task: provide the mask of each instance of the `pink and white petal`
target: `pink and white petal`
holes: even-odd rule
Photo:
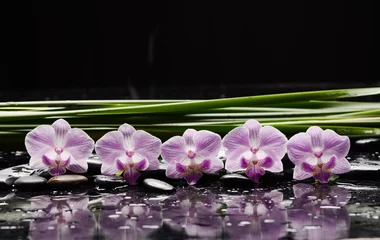
[[[322,139],[322,135],[323,131],[320,127],[316,126],[310,126],[306,132],[310,137],[311,139],[311,145],[313,149],[321,149],[323,146]]]
[[[287,147],[287,153],[289,157],[289,158],[295,165],[299,165],[300,164],[308,159],[313,156],[313,151],[311,145],[311,137],[306,133],[298,133],[291,137],[288,142]]]
[[[276,159],[272,159],[273,163],[270,167],[266,167],[262,166],[266,171],[269,171],[275,173],[284,171],[283,170],[283,164],[281,160]]]
[[[249,144],[252,146],[258,146],[260,142],[260,131],[262,127],[260,123],[256,120],[253,119],[246,121],[246,123],[242,126],[248,129],[249,133]]]
[[[166,175],[168,178],[177,179],[183,178],[183,172],[179,172],[178,173],[177,168],[175,164],[169,164],[166,170]]]
[[[126,168],[126,163],[122,162],[119,158],[116,160],[116,166],[119,171],[120,173],[120,171],[124,171]]]
[[[313,173],[304,171],[301,166],[295,166],[293,173],[293,178],[297,180],[303,180],[309,178],[313,176]]]
[[[263,167],[264,168],[269,168],[273,166],[274,162],[272,158],[268,156],[258,161],[259,166]]]
[[[195,150],[196,154],[207,158],[212,157],[217,157],[221,148],[222,144],[220,135],[210,131],[206,130],[201,130],[196,133],[193,138],[195,146]]]
[[[29,161],[29,165],[31,168],[40,169],[45,169],[49,167],[50,165],[48,166],[44,164],[42,157],[38,157],[32,156],[31,157]]]
[[[114,162],[103,162],[101,166],[101,173],[105,175],[114,175],[120,172],[121,170],[117,167],[116,158]]]
[[[137,170],[141,171],[145,171],[149,166],[149,163],[145,158],[135,164],[134,166]]]
[[[183,137],[185,140],[186,144],[188,148],[193,149],[195,148],[194,139],[193,141],[194,136],[197,132],[196,130],[192,129],[188,129],[184,132]]]
[[[134,144],[134,152],[139,154],[145,157],[149,162],[151,161],[155,161],[159,157],[161,150],[161,146],[162,144],[160,139],[143,130],[138,130],[132,134],[132,140]]]
[[[160,163],[158,159],[153,159],[152,161],[152,158],[149,162],[148,168],[145,170],[158,170],[160,167]]]
[[[46,167],[57,166],[56,162],[48,157],[47,155],[43,155],[42,158],[42,162],[45,166]]]
[[[54,135],[55,135],[53,127],[48,125],[40,125],[28,133],[25,138],[25,143],[26,149],[29,155],[32,156],[40,157],[50,150],[54,150],[55,146],[54,141]]]
[[[213,158],[209,159],[204,160],[200,166],[202,171],[206,173],[214,173],[220,170],[224,167],[224,165],[223,161],[218,158]],[[210,163],[205,162],[208,160],[209,162]]]
[[[346,157],[349,151],[350,147],[350,141],[348,137],[346,136],[342,136],[338,135],[335,131],[328,129],[323,132],[322,136],[322,140],[323,144],[324,154],[331,155],[335,154],[339,160],[340,159]]]
[[[93,153],[94,149],[94,140],[86,133],[82,130],[77,128],[73,128],[68,131],[66,135],[66,142],[63,148],[64,150],[65,151],[70,153],[70,155],[79,160],[84,159],[86,159]]]
[[[235,160],[227,159],[225,163],[225,169],[230,172],[240,171],[245,169],[246,168],[242,168],[241,164],[241,160],[237,159]]]
[[[72,155],[69,160],[69,163],[66,168],[71,171],[77,173],[83,173],[87,172],[88,166],[86,159],[75,159]]]
[[[130,169],[126,169],[123,174],[124,179],[126,179],[129,183],[131,185],[136,185],[137,181],[141,174],[139,170],[132,168],[128,168]]]
[[[334,167],[330,169],[330,172],[334,174],[342,174],[350,171],[351,170],[351,166],[347,159],[346,158],[336,159],[335,165]]]
[[[203,175],[201,172],[195,171],[193,171],[188,174],[184,176],[184,178],[190,186],[191,185],[195,185],[198,181]]]
[[[116,159],[122,156],[125,156],[126,149],[125,149],[123,136],[121,132],[117,131],[112,131],[107,133],[98,140],[95,145],[95,151],[102,161],[108,165],[111,165],[115,163]]]
[[[300,165],[301,169],[305,172],[311,173],[315,173],[314,172],[316,169],[316,167],[305,162]]]
[[[253,167],[247,169],[246,171],[246,175],[253,181],[256,183],[259,183],[259,178],[265,174],[265,170],[262,168],[255,165],[251,166]]]
[[[186,172],[188,168],[187,166],[182,164],[179,162],[175,162],[175,167],[177,172],[181,173],[185,173]]]
[[[243,169],[245,169],[250,165],[251,161],[249,160],[243,155],[240,159],[240,167]]]
[[[268,155],[273,158],[280,159],[280,160],[283,158],[287,151],[287,139],[285,135],[277,129],[271,126],[265,126],[261,128],[259,135],[260,142],[259,145],[259,149],[262,150]]]
[[[122,133],[126,149],[130,150],[134,148],[134,141],[133,143],[132,137],[133,133],[137,130],[134,127],[126,123],[122,125],[118,128],[118,131]]]
[[[66,169],[62,167],[56,166],[52,168],[48,168],[50,169],[48,171],[50,175],[55,176],[64,174],[66,171]]]
[[[71,128],[70,124],[65,120],[63,119],[57,119],[52,125],[53,128],[55,132],[54,142],[56,147],[63,147],[65,143],[66,139],[66,135]]]
[[[331,175],[331,173],[326,171],[319,171],[318,173],[314,175],[314,178],[320,182],[323,183],[328,183],[329,179]]]
[[[186,143],[184,138],[180,136],[174,136],[162,144],[161,151],[161,155],[163,159],[169,163],[173,163],[176,161],[181,162],[186,159],[187,159],[187,148]]]
[[[250,149],[249,138],[249,132],[247,128],[241,127],[237,127],[232,130],[228,133],[227,133],[223,139],[223,145],[225,149],[226,147],[226,155],[227,159],[234,159],[238,158],[242,155],[244,151],[246,151]]]

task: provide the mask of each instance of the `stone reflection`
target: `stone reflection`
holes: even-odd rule
[[[87,208],[89,200],[88,197],[81,196],[77,197],[63,197],[41,196],[31,198],[31,207],[33,211],[29,217],[32,220],[30,224],[29,239],[36,239],[40,240],[49,239],[87,239],[93,237],[96,221],[92,213]]]
[[[103,196],[103,209],[99,217],[98,223],[106,239],[116,240],[117,239],[123,240],[146,239],[148,235],[160,228],[162,223],[161,211],[161,207],[157,205],[151,205],[142,198],[133,198],[128,196],[116,195]]]
[[[222,225],[223,221],[219,211],[223,205],[217,198],[216,194],[211,193],[204,189],[198,189],[194,187],[187,187],[189,188],[177,190],[177,193],[164,201],[163,219],[166,224],[171,227],[172,230],[183,235],[188,238],[200,238],[213,239],[221,237],[223,233]]]
[[[226,233],[230,239],[278,239],[286,234],[287,215],[285,207],[282,205],[283,195],[281,192],[275,190],[269,191],[254,190],[253,192],[243,196],[230,196],[225,199],[227,203],[226,215],[224,224]]]
[[[350,198],[349,194],[345,189],[325,184],[321,184],[316,186],[313,185],[300,183],[293,186],[293,190],[295,197],[291,206],[288,210],[290,225],[289,227],[295,230],[294,235],[294,239],[338,239],[347,238],[349,234],[350,219],[348,211],[345,206]]]

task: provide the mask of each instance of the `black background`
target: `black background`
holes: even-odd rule
[[[1,6],[0,84],[0,100],[88,99],[143,98],[207,98],[252,95],[260,93],[336,88],[378,86],[379,80],[372,36],[374,31],[372,1],[24,1]]]

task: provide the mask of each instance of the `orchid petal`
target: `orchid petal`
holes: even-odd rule
[[[223,139],[223,146],[227,149],[226,154],[227,159],[238,160],[238,159],[245,151],[249,150],[250,146],[249,141],[249,132],[247,128],[241,127],[237,127],[230,131]]]
[[[191,172],[185,176],[184,177],[184,178],[187,182],[189,185],[195,185],[197,182],[202,176],[203,175],[202,172],[197,171],[193,171]]]
[[[56,166],[52,168],[48,168],[50,169],[48,171],[50,175],[55,176],[64,174],[66,171],[67,170],[63,167]]]
[[[31,168],[40,169],[44,169],[48,167],[49,166],[51,165],[47,165],[42,161],[42,157],[38,157],[32,156],[31,157],[29,161],[29,165]]]
[[[220,135],[207,130],[201,130],[196,133],[193,138],[196,149],[196,154],[205,157],[217,157],[221,148],[221,139]]]
[[[187,159],[186,147],[186,143],[184,138],[180,136],[174,136],[166,141],[166,142],[162,144],[161,151],[161,155],[163,159],[169,163],[173,163],[176,161],[181,162],[186,159]]]
[[[251,156],[253,154],[248,150],[239,156],[239,158],[233,159],[234,160],[227,158],[227,159],[225,163],[225,168],[226,170],[231,172],[238,171],[245,169],[246,168],[242,168],[241,163],[242,160],[240,159],[244,158],[248,160],[250,158],[247,156]]]
[[[155,170],[159,168],[159,163],[157,158],[159,157],[161,149],[162,144],[160,139],[142,130],[137,130],[132,136],[132,140],[134,143],[134,152],[139,154],[145,157],[148,162],[149,170]]]
[[[122,125],[118,128],[118,131],[122,133],[124,142],[125,144],[126,149],[133,149],[134,147],[134,143],[132,139],[133,133],[136,132],[135,128],[132,126],[126,123]]]
[[[260,137],[260,141],[259,146],[260,150],[262,150],[268,155],[273,158],[275,158],[281,160],[284,156],[287,150],[286,143],[287,143],[287,139],[285,135],[277,129],[271,126],[264,126],[260,131],[259,135]]]
[[[264,159],[259,161],[260,166],[264,168],[271,168],[273,166],[274,162],[271,157],[265,157]]]
[[[42,162],[45,166],[49,167],[58,165],[54,162],[56,161],[51,160],[50,158],[45,155],[43,155],[42,158]]]
[[[47,152],[55,147],[54,142],[54,130],[52,126],[46,125],[40,125],[28,133],[27,134],[25,138],[25,143],[26,149],[27,151],[30,156],[39,158]]]
[[[134,167],[138,170],[140,171],[144,171],[147,170],[148,166],[149,168],[149,163],[145,158],[140,161],[136,163]]]
[[[298,133],[289,139],[287,146],[289,159],[296,165],[298,165],[314,156],[313,151],[311,147],[311,137],[306,133]],[[312,164],[314,163],[309,163]]]
[[[195,147],[194,140],[193,141],[194,136],[197,132],[196,130],[192,129],[188,129],[184,132],[183,137],[185,140],[187,147],[192,148],[194,148]]]
[[[126,169],[123,174],[124,179],[126,179],[129,183],[131,185],[135,185],[137,183],[137,179],[139,178],[141,174],[139,170],[132,168],[128,168],[130,169]]]
[[[249,144],[252,146],[258,146],[260,142],[260,131],[262,127],[260,123],[256,120],[252,120],[254,119],[246,121],[243,127],[247,128],[249,132]]]
[[[57,119],[52,125],[53,128],[55,132],[54,142],[56,147],[63,147],[66,141],[66,135],[71,128],[69,124],[66,120],[62,119]]]
[[[71,171],[77,173],[83,173],[87,172],[88,166],[86,159],[75,159],[72,155],[68,160],[69,162],[66,168]]]
[[[105,164],[108,166],[104,168],[107,169],[110,167],[107,165],[113,165],[118,157],[124,156],[126,150],[124,146],[124,140],[123,135],[121,132],[117,131],[112,131],[107,133],[103,136],[96,142],[95,147],[96,152],[100,158],[103,162],[103,164]]]
[[[209,166],[207,170],[205,167],[203,167],[201,169],[202,171],[206,173],[214,173],[222,169],[223,169],[224,165],[223,161],[216,157],[217,158],[212,158],[209,160],[207,161],[210,161],[210,165]],[[208,160],[204,160],[201,165],[206,163],[204,162]]]
[[[336,160],[335,165],[335,166],[330,169],[330,172],[334,174],[342,174],[350,171],[351,170],[351,166],[347,159],[346,158],[342,158],[338,160]]]
[[[268,168],[264,167],[265,170],[268,171],[275,173],[282,172],[283,170],[283,165],[282,161],[274,158],[272,158],[272,160],[273,164],[269,167]]]
[[[250,178],[256,183],[259,183],[259,178],[265,174],[265,170],[263,168],[256,166],[258,165],[253,165],[252,167],[247,169],[246,171],[246,175]]]
[[[165,173],[168,178],[177,179],[183,178],[183,174],[182,172],[178,172],[177,169],[176,164],[169,164],[166,170],[166,173]]]
[[[336,155],[338,159],[344,158],[348,153],[350,148],[350,141],[348,137],[346,136],[341,136],[339,135],[335,132],[331,130],[328,129],[323,132],[322,136],[322,140],[323,144],[324,154],[328,155],[332,155],[334,154]]]
[[[124,163],[118,158],[116,161],[116,166],[119,171],[124,171],[126,168],[126,164]]]
[[[333,155],[330,159],[329,161],[324,164],[324,169],[330,169],[335,167],[336,165],[337,159],[336,155]]]
[[[187,166],[184,165],[179,162],[175,162],[175,168],[177,172],[181,173],[185,173],[187,170]]]
[[[311,139],[311,145],[313,149],[321,149],[323,146],[322,139],[322,135],[323,131],[320,127],[316,126],[310,126],[306,132],[310,137]]]
[[[245,169],[249,166],[250,162],[250,161],[243,156],[242,156],[240,160],[240,168]]]
[[[79,160],[84,159],[86,160],[92,153],[94,149],[94,140],[86,133],[82,130],[77,128],[73,128],[68,131],[66,135],[66,142],[64,146],[64,151],[66,151],[70,153],[75,159]]]
[[[301,169],[306,172],[310,173],[314,173],[314,172],[316,169],[316,167],[309,164],[305,162],[301,164]]]
[[[203,162],[199,164],[199,169],[203,171],[208,171],[211,167],[211,160],[207,159],[206,159],[202,161]]]
[[[316,174],[314,176],[315,179],[322,183],[328,183],[329,179],[331,175],[331,173],[326,171],[320,170],[322,171],[320,171]]]
[[[303,180],[309,178],[313,176],[313,173],[307,172],[303,170],[301,166],[297,165],[296,165],[293,172],[293,178],[297,180]]]
[[[124,164],[125,166],[125,163],[120,165],[121,164],[117,162],[119,161],[123,163],[122,159],[124,159],[127,157],[119,157],[121,158],[117,158],[112,162],[103,162],[101,166],[101,173],[105,175],[114,175],[125,169]],[[123,166],[120,170],[121,165],[123,165]]]

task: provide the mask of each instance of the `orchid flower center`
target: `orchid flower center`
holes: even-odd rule
[[[323,152],[321,151],[316,151],[318,152],[314,152],[314,156],[318,158],[321,158],[323,154]]]
[[[318,163],[317,165],[321,170],[323,166],[323,163]]]
[[[257,147],[251,147],[250,151],[255,154],[259,151],[259,148]]]
[[[196,155],[196,153],[191,150],[188,150],[187,156],[191,159],[194,159]]]
[[[126,151],[126,154],[128,157],[132,157],[134,155],[134,151]]]
[[[257,164],[259,160],[252,160],[252,162],[255,166]]]
[[[58,155],[62,153],[63,151],[63,149],[59,147],[55,148],[54,150]]]

